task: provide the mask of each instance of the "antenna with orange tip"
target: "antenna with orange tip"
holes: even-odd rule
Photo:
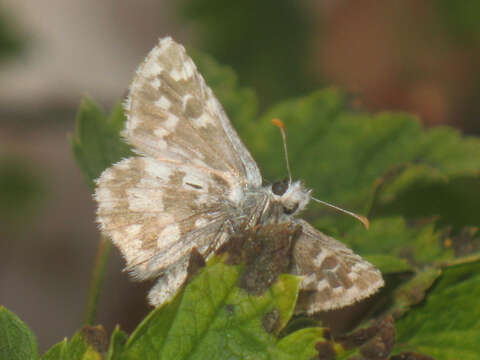
[[[351,216],[358,220],[364,225],[366,229],[369,229],[370,224],[369,220],[365,217],[352,212],[329,203],[313,197],[311,199],[319,203]],[[282,136],[286,162],[289,179],[289,184],[291,184],[292,180],[289,162],[288,155],[286,140],[286,133],[285,129],[286,129],[284,122],[277,118],[272,118],[272,123],[279,128]]]
[[[289,179],[289,184],[293,183],[292,182],[292,179],[288,155],[286,140],[286,136],[285,127],[286,129],[284,122],[277,118],[274,118],[271,120],[273,124],[279,128],[282,136],[284,150],[288,175]]]
[[[313,197],[311,197],[311,199],[326,206],[330,207],[340,212],[342,212],[353,217],[358,220],[364,225],[366,229],[369,229],[370,224],[369,220],[365,217],[361,215],[359,215],[348,210],[341,208],[329,203]]]

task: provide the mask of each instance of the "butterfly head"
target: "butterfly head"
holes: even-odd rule
[[[305,188],[301,181],[290,182],[289,180],[284,180],[273,183],[270,188],[271,195],[275,201],[281,204],[283,209],[283,213],[287,215],[292,215],[297,213],[304,209],[310,200],[311,196],[311,190]]]

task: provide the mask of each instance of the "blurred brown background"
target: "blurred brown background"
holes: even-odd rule
[[[37,334],[41,352],[72,333],[82,325],[89,281],[99,235],[94,222],[94,205],[89,191],[72,158],[67,134],[73,131],[76,109],[83,95],[87,94],[108,109],[123,97],[136,67],[159,37],[170,34],[178,41],[210,53],[220,61],[235,68],[242,85],[253,87],[257,92],[263,109],[278,101],[326,86],[338,86],[351,92],[360,106],[370,111],[399,110],[415,113],[428,126],[447,124],[458,127],[466,133],[479,134],[480,66],[480,2],[473,0],[454,2],[446,0],[363,1],[345,0],[306,1],[280,0],[229,2],[217,0],[178,1],[136,0],[72,1],[3,0],[0,4],[0,302],[24,320]],[[115,249],[111,257],[97,319],[110,331],[116,323],[129,332],[149,310],[144,297],[149,285],[130,282],[121,270],[123,261]]]

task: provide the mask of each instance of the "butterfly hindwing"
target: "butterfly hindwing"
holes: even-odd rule
[[[343,244],[335,239],[324,234],[303,220],[295,220],[295,223],[302,225],[302,230],[294,245],[293,254],[293,270],[295,274],[305,276],[300,286],[301,292],[297,306],[296,311],[311,313],[339,308],[350,305],[375,293],[384,283],[380,272],[372,265]]]

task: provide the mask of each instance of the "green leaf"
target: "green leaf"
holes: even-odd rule
[[[464,262],[446,268],[424,301],[396,322],[398,351],[416,351],[431,355],[438,360],[449,360],[460,359],[465,360],[476,359],[480,358],[480,349],[478,339],[480,339],[480,308],[477,303],[480,296],[480,261]]]
[[[408,260],[389,255],[368,255],[363,257],[371,263],[380,270],[382,274],[397,273],[409,272],[413,271],[412,265],[408,263]]]
[[[66,339],[55,345],[42,356],[40,360],[103,360],[103,355],[107,349],[107,339],[105,331],[102,326],[86,326],[74,335],[69,343]]]
[[[110,340],[110,344],[107,356],[107,360],[116,360],[121,358],[121,353],[123,352],[125,343],[127,342],[128,336],[124,332],[120,330],[119,326],[117,325],[114,330],[111,336]]]
[[[457,226],[480,224],[480,213],[475,211],[480,199],[480,140],[461,136],[457,131],[450,128],[438,128],[424,131],[415,117],[405,114],[383,113],[372,115],[349,110],[346,96],[334,89],[326,89],[302,98],[287,101],[275,106],[262,117],[260,123],[250,126],[242,137],[249,145],[263,171],[265,178],[271,181],[284,178],[286,174],[280,134],[270,121],[274,117],[282,119],[287,125],[289,153],[294,177],[305,180],[307,186],[314,190],[314,196],[358,212],[370,213],[373,217],[383,216],[404,215],[411,217],[434,215]],[[333,219],[330,212],[319,206],[311,206],[310,217],[320,218],[319,225],[327,227],[333,226],[345,228],[352,225],[355,221],[336,215]]]
[[[440,216],[443,221],[457,227],[480,224],[480,220],[476,209],[480,199],[480,178],[479,174],[480,160],[480,142],[478,138],[462,136],[457,130],[445,127],[438,127],[423,133],[417,145],[418,151],[414,159],[398,173],[385,181],[378,196],[376,213],[381,214],[401,213],[410,217],[429,216]]]
[[[237,286],[241,270],[240,266],[228,266],[214,258],[186,287],[184,291],[165,307],[153,311],[139,326],[128,340],[122,359],[240,359],[252,358],[259,359],[310,359],[315,353],[314,344],[321,339],[321,331],[317,329],[304,330],[300,333],[289,336],[279,341],[275,336],[285,325],[292,315],[296,301],[300,279],[290,275],[281,275],[276,283],[262,295],[258,296],[248,294]],[[286,346],[296,338],[296,349],[302,349],[299,354]],[[273,317],[274,327],[265,325]]]
[[[71,137],[71,142],[74,155],[78,165],[82,171],[91,189],[94,187],[94,180],[99,177],[102,171],[112,164],[132,155],[130,148],[120,137],[120,131],[123,127],[125,117],[120,104],[114,107],[108,118],[104,113],[92,100],[85,98],[82,102],[77,113],[75,133]]]
[[[419,304],[424,298],[427,292],[442,273],[441,269],[435,268],[430,268],[418,272],[417,274],[407,282],[403,284],[394,291],[393,296],[394,303],[390,310],[393,315],[398,318],[407,311],[414,305]]]
[[[60,360],[66,359],[65,356],[66,350],[68,346],[68,341],[69,340],[65,339],[64,340],[56,344],[45,353],[41,358],[41,360],[57,360],[62,359]]]
[[[408,169],[390,186],[385,188],[378,200],[376,211],[377,215],[387,216],[400,213],[408,217],[438,216],[441,223],[451,225],[458,229],[465,226],[475,226],[480,224],[477,205],[480,201],[480,195],[478,190],[480,186],[480,179],[474,172],[470,175],[452,176],[439,175],[434,169],[417,166]]]
[[[416,226],[408,225],[404,219],[400,217],[394,217],[390,218],[382,218],[373,220],[369,230],[367,231],[360,225],[352,226],[343,236],[344,241],[355,250],[361,254],[365,254],[376,257],[379,261],[386,253],[390,257],[395,256],[398,260],[390,259],[396,263],[388,264],[386,257],[380,265],[384,267],[382,270],[386,272],[396,272],[388,269],[388,267],[396,268],[400,267],[399,272],[407,269],[400,269],[405,266],[405,262],[407,259],[410,266],[428,263],[445,261],[454,258],[454,254],[452,248],[446,248],[443,244],[443,234],[439,231],[435,230],[433,223],[428,223]],[[399,261],[404,262],[403,266]]]
[[[292,358],[305,359],[311,359],[315,355],[315,351],[309,346],[306,347],[305,344],[315,344],[323,339],[324,331],[320,328],[304,328],[288,335],[278,341],[277,345],[279,350],[283,352],[292,356]]]
[[[38,357],[37,342],[34,335],[26,325],[14,314],[1,305],[0,308],[0,359],[17,360],[24,360],[37,359]]]

